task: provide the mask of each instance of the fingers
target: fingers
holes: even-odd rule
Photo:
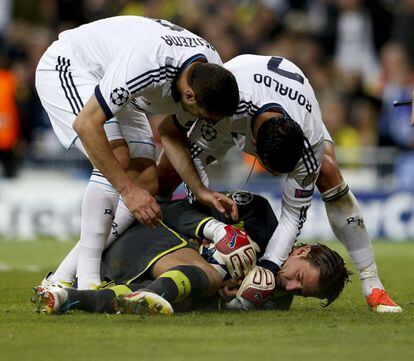
[[[162,213],[161,208],[155,200],[156,199],[152,198],[152,201],[150,205],[150,210],[154,213],[156,220],[157,225],[159,224],[163,217]]]
[[[231,217],[233,221],[238,221],[239,218],[238,213],[238,208],[235,202],[233,202],[231,209]]]
[[[226,211],[221,204],[220,201],[215,198],[211,198],[213,199],[211,201],[214,207],[215,208],[221,213],[225,213]]]
[[[229,288],[229,286],[225,285],[221,290],[223,295],[229,298],[232,298],[236,296],[238,289],[239,288]]]
[[[159,225],[160,221],[162,218],[162,213],[160,207],[152,196],[143,192],[142,192],[140,197],[138,197],[134,200],[130,200],[133,205],[130,209],[140,223],[153,228]]]
[[[143,213],[147,213],[145,218],[143,217],[145,220],[145,224],[153,228],[154,228],[160,224],[160,220],[162,219],[162,215],[160,207],[155,200],[151,197],[152,198],[148,207],[144,210],[143,209]]]
[[[140,222],[142,224],[148,226],[152,228],[156,227],[159,223],[159,222],[155,214],[155,213],[150,210],[142,210],[142,209],[138,212],[134,213],[136,217]]]
[[[214,193],[214,197],[219,201],[221,205],[224,209],[222,212],[223,213],[225,212],[227,217],[228,217],[236,221],[238,220],[238,210],[237,205],[233,200],[222,194],[217,192],[212,192]]]

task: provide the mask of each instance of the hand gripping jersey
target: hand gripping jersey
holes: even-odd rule
[[[71,104],[72,116],[65,120],[59,135],[63,144],[68,147],[77,135],[71,128],[74,119],[90,96],[94,93],[108,120],[115,116],[120,123],[124,121],[119,113],[124,110],[130,114],[135,111],[151,114],[176,114],[178,119],[192,116],[185,113],[179,101],[179,95],[175,89],[174,82],[180,73],[191,63],[198,60],[222,65],[221,60],[217,52],[207,41],[184,29],[167,21],[134,16],[119,16],[93,22],[61,33],[58,40],[51,45],[40,62],[37,71],[37,87],[40,91],[45,105],[58,103],[53,94],[58,92],[54,87],[62,87],[65,93],[61,95],[62,102]],[[47,112],[53,115],[57,109],[51,109]]]
[[[286,59],[279,57],[247,55],[241,55],[223,65],[234,74],[238,83],[240,94],[240,102],[237,112],[232,117],[221,120],[215,124],[202,120],[198,120],[191,131],[190,138],[192,155],[200,172],[204,172],[203,168],[213,159],[221,159],[230,148],[235,145],[243,151],[256,156],[256,148],[252,142],[252,131],[255,119],[261,114],[270,110],[276,110],[287,115],[300,125],[305,135],[305,150],[294,171],[286,175],[283,188],[281,213],[278,226],[269,243],[262,259],[269,260],[280,266],[287,258],[296,239],[299,235],[307,216],[307,212],[310,206],[316,180],[319,173],[323,148],[324,130],[320,109],[313,90],[308,80],[298,67]]]

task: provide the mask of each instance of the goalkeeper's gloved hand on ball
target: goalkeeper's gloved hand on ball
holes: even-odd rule
[[[253,268],[256,264],[257,258],[257,252],[260,250],[257,244],[253,241],[250,238],[246,233],[231,225],[226,225],[224,228],[225,234],[222,233],[217,240],[214,240],[216,251],[221,259],[226,266],[232,278],[237,279],[246,276]]]
[[[275,282],[275,276],[271,271],[263,267],[255,266],[244,279],[239,289],[235,298],[227,304],[227,308],[238,310],[249,310],[257,308],[271,297],[274,291],[276,285]]]

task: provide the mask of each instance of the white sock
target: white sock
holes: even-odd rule
[[[226,233],[225,226],[227,225],[215,219],[210,219],[205,225],[203,230],[203,234],[205,238],[215,243],[221,239]]]
[[[79,245],[79,256],[77,268],[78,284],[78,289],[88,289],[101,283],[100,270],[101,255],[103,250],[111,228],[118,202],[119,194],[102,175],[98,170],[93,170],[91,178],[84,195],[82,206],[81,235]]]
[[[50,278],[53,281],[65,281],[69,283],[75,278],[78,262],[79,256],[80,242],[78,242],[60,264],[56,270]],[[105,243],[105,249],[111,245],[115,239],[127,229],[132,223],[135,219],[134,215],[133,215],[125,205],[120,197],[114,220],[112,224],[112,228],[110,233]]]
[[[105,248],[109,247],[119,236],[121,234],[132,224],[136,217],[131,213],[122,200],[122,197],[119,197],[119,200],[114,220],[112,224],[112,228],[110,233],[107,239],[105,244]]]
[[[112,228],[110,233],[105,243],[105,249],[111,245],[115,239],[127,229],[132,223],[135,219],[134,215],[128,209],[123,202],[121,197],[120,197],[114,220],[112,224]],[[80,243],[79,241],[64,259],[50,278],[53,281],[65,281],[69,283],[75,278],[79,256]]]
[[[322,194],[322,198],[325,202],[325,206],[328,218],[332,229],[337,238],[343,243],[347,250],[350,257],[357,268],[362,284],[363,292],[366,298],[373,288],[384,288],[378,276],[372,246],[367,232],[359,205],[355,197],[344,181],[343,183]]]
[[[73,248],[60,264],[57,269],[50,278],[53,281],[64,281],[70,283],[72,282],[76,275],[76,271],[77,267],[79,254],[80,242],[77,242]]]

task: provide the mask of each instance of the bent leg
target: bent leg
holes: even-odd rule
[[[157,193],[158,189],[158,181],[156,175],[156,165],[153,159],[146,158],[131,158],[127,171],[128,175],[133,179],[134,183],[150,192],[154,197]],[[121,234],[130,226],[135,219],[135,216],[131,213],[120,197],[114,220],[112,224],[112,229],[105,243],[105,248],[109,247],[118,237]]]
[[[157,177],[159,181],[159,195],[166,198],[170,198],[179,185],[182,183],[182,180],[176,171],[171,164],[166,155],[164,151],[163,151],[159,159],[156,170],[157,172]]]
[[[221,276],[204,260],[200,256],[195,250],[188,248],[184,248],[169,254],[160,259],[155,265],[152,272],[155,279],[146,289],[158,294],[172,303],[180,302],[189,296],[209,296],[217,292],[221,285]]]
[[[116,285],[104,289],[92,290],[79,290],[72,288],[64,289],[67,293],[67,299],[63,311],[65,312],[69,310],[80,310],[93,313],[115,313],[114,305],[114,301],[117,297],[125,295],[145,287],[148,283],[148,281],[139,284],[123,285]]]
[[[101,256],[104,249],[106,240],[109,234],[115,214],[118,203],[119,193],[97,169],[94,169],[83,198],[82,205],[81,235],[79,245],[79,257],[77,266],[78,286],[79,289],[88,289],[93,285],[101,284],[100,273],[100,268]],[[126,142],[121,139],[117,139],[110,142],[111,147],[116,158],[126,170],[128,166],[129,160],[129,151]]]
[[[316,184],[322,196],[330,224],[335,235],[344,245],[357,269],[361,280],[362,280],[363,293],[365,297],[369,296],[374,288],[384,289],[378,276],[375,262],[373,249],[365,226],[361,210],[355,197],[344,181],[341,173],[336,162],[333,144],[325,140],[323,158],[321,171]]]

